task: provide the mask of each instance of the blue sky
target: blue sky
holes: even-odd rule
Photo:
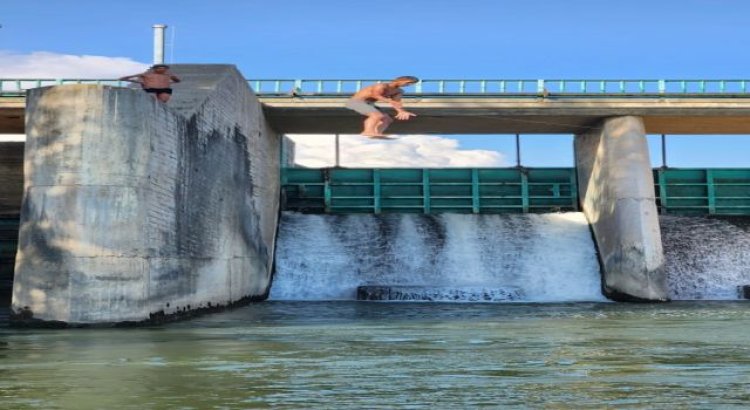
[[[743,0],[635,0],[621,1],[591,0],[478,0],[324,1],[278,0],[146,1],[108,2],[85,0],[3,0],[0,15],[0,49],[17,53],[46,52],[124,57],[147,63],[151,58],[151,23],[167,23],[175,36],[174,47],[166,52],[178,63],[235,63],[248,78],[382,78],[406,74],[429,78],[749,78],[750,54],[748,50],[750,2]],[[749,166],[750,138],[746,136],[717,137],[669,136],[669,164],[676,166]],[[572,161],[571,136],[523,136],[525,165],[570,165]],[[513,160],[512,137],[460,136],[461,147],[499,149]],[[657,143],[651,153],[660,165]]]

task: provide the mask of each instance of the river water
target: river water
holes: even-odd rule
[[[658,305],[599,303],[540,304],[394,303],[340,301],[336,302],[269,302],[156,328],[125,329],[27,330],[0,328],[0,408],[132,409],[285,408],[458,408],[495,407],[540,408],[743,408],[750,404],[750,308],[743,302],[680,302]]]
[[[747,224],[706,218],[662,217],[662,231],[672,304],[610,304],[601,296],[597,255],[585,219],[579,214],[488,216],[310,216],[286,213],[283,217],[277,253],[277,269],[270,301],[155,328],[39,330],[7,328],[7,310],[0,310],[0,409],[219,409],[264,408],[300,409],[357,408],[369,409],[544,408],[748,408],[750,404],[750,303],[738,300],[737,286],[750,283],[750,234]],[[511,303],[355,302],[357,285],[441,285],[447,289],[514,288],[520,297]]]

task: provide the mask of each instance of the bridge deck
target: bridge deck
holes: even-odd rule
[[[394,124],[390,131],[397,134],[417,133],[462,134],[564,133],[571,134],[585,131],[607,116],[635,115],[643,117],[647,132],[651,134],[750,134],[750,98],[745,81],[718,81],[714,91],[709,81],[675,81],[591,81],[592,85],[599,84],[599,88],[592,91],[581,81],[583,92],[571,92],[570,87],[579,83],[525,81],[513,93],[505,88],[492,92],[488,85],[478,88],[484,92],[472,92],[471,81],[459,81],[459,91],[449,89],[449,83],[437,82],[439,92],[428,91],[429,82],[424,83],[421,93],[407,93],[404,105],[419,115],[414,120]],[[343,107],[347,98],[360,84],[349,90],[345,81],[309,82],[275,80],[271,91],[263,82],[250,81],[262,90],[258,94],[271,124],[281,133],[359,133],[363,117]],[[121,86],[117,81],[108,80],[0,80],[0,133],[24,133],[25,88],[68,82],[89,82],[111,86]],[[175,93],[180,94],[180,88],[189,85],[175,84]],[[610,85],[620,87],[619,91],[609,90]],[[551,92],[545,87],[556,85]]]
[[[16,134],[24,132],[25,104],[25,97],[19,96],[13,96],[11,97],[4,97],[0,98],[0,134]]]

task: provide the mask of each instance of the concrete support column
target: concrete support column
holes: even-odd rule
[[[21,325],[84,325],[129,322],[156,322],[265,298],[270,288],[279,205],[280,136],[266,123],[261,104],[235,67],[223,65],[177,65],[172,69],[182,79],[168,105],[139,90],[92,85],[68,85],[35,89],[28,92],[24,194],[13,288],[11,320]]]
[[[666,277],[657,208],[655,201],[653,176],[643,122],[640,117],[625,116],[606,119],[597,127],[575,137],[575,151],[579,190],[583,210],[592,228],[599,251],[603,270],[603,292],[609,298],[620,301],[667,301]]]

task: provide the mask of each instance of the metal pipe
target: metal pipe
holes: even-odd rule
[[[167,25],[161,24],[153,24],[154,35],[153,60],[153,64],[164,64],[165,36],[164,36]]]
[[[338,168],[340,167],[340,147],[339,134],[335,134],[335,167]]]
[[[661,141],[662,161],[662,168],[666,168],[667,166],[666,145],[666,139],[665,134],[661,134]]]
[[[520,142],[520,136],[519,134],[515,134],[516,148],[516,165],[517,167],[521,167],[521,161]]]

